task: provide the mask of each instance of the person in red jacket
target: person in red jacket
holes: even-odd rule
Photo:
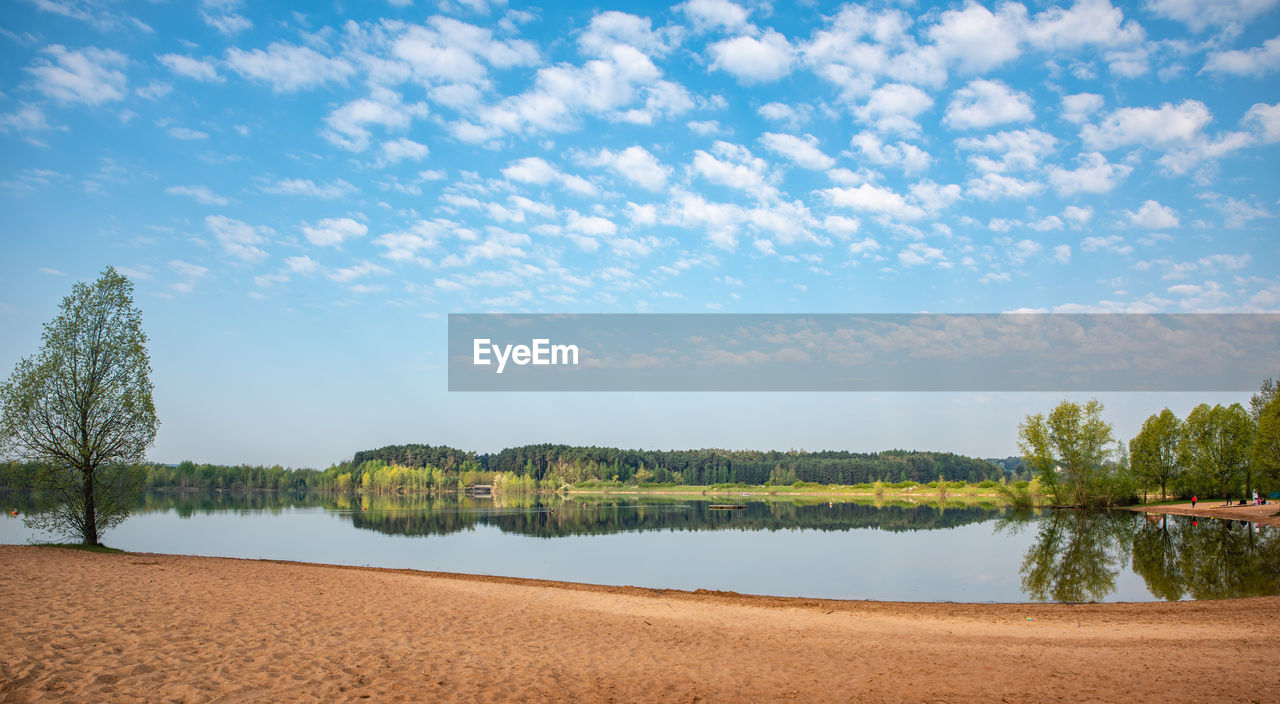
[[[1197,496],[1193,495],[1191,499],[1191,504],[1192,508],[1194,508],[1197,500]]]

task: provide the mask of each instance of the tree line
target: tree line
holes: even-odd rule
[[[1137,496],[1158,488],[1161,497],[1251,498],[1255,490],[1265,493],[1280,490],[1280,401],[1275,380],[1267,379],[1250,401],[1250,411],[1237,402],[1228,406],[1199,404],[1181,420],[1168,407],[1146,419],[1137,435],[1127,443],[1115,439],[1111,424],[1102,419],[1103,404],[1094,399],[1082,405],[1065,400],[1047,414],[1030,414],[1019,427],[1019,447],[1036,480],[1014,502],[1027,503],[1033,494],[1042,494],[1055,506],[1094,506],[1137,502]]]

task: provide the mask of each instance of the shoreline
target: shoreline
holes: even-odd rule
[[[0,701],[110,700],[115,701],[539,701],[952,701],[1124,701],[1166,699],[1194,701],[1280,701],[1280,677],[1270,655],[1280,650],[1280,596],[1208,601],[1085,604],[889,602],[770,597],[700,590],[692,592],[368,567],[140,553],[105,554],[51,547],[0,546],[0,595],[9,613],[0,632]],[[1224,678],[1250,686],[1222,690]]]
[[[1174,504],[1125,506],[1126,510],[1147,514],[1162,514],[1179,515],[1191,517],[1247,521],[1261,525],[1280,528],[1280,504],[1270,503],[1261,506],[1251,505],[1240,506],[1236,505],[1228,506],[1211,502],[1201,502],[1193,509],[1190,502]]]

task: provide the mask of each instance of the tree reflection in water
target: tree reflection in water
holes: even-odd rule
[[[1034,601],[1101,601],[1116,589],[1116,579],[1127,558],[1152,595],[1163,600],[1232,598],[1280,594],[1280,531],[1243,522],[1164,515],[1157,516],[1118,511],[1093,512],[1060,510],[1050,512],[1038,522],[1036,539],[1024,556],[1020,572],[1023,593]],[[1031,514],[1006,516],[999,527],[1015,533],[1031,524]]]

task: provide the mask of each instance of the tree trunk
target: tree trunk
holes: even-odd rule
[[[83,485],[84,521],[83,538],[86,545],[95,547],[99,545],[96,517],[94,477],[93,469],[86,469],[81,471],[84,478]]]

